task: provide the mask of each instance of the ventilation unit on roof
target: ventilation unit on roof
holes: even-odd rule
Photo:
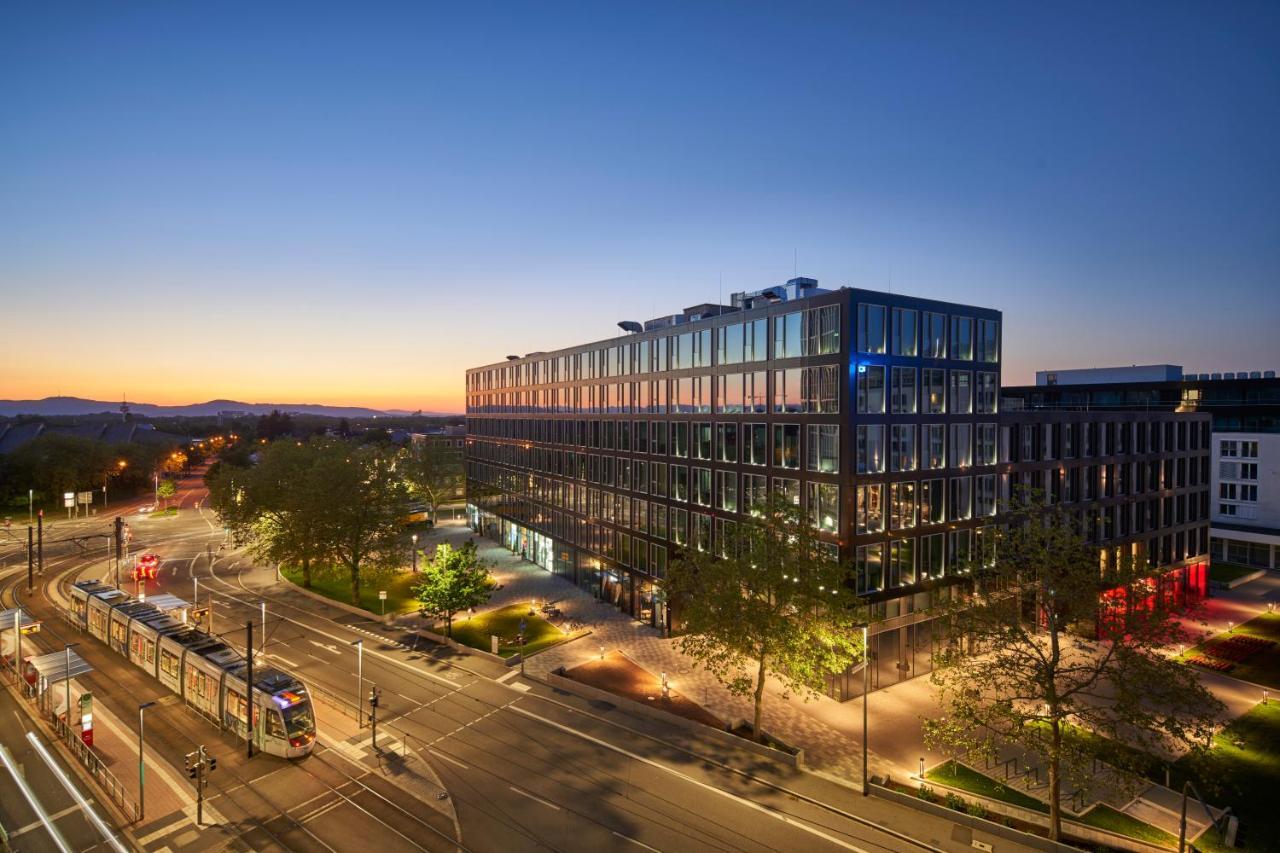
[[[643,326],[636,321],[624,320],[617,323],[619,328],[626,332],[634,334],[643,331]]]

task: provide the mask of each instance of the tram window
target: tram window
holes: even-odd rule
[[[272,711],[267,714],[267,735],[271,737],[283,739],[286,735],[281,716],[279,712]]]
[[[179,666],[179,661],[178,657],[170,652],[162,650],[161,655],[161,668],[164,673],[169,676],[174,677],[178,676]]]

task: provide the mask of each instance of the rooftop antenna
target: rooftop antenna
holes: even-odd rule
[[[718,275],[718,297],[717,304],[723,304],[723,274],[721,270]]]

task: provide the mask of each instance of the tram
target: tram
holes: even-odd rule
[[[89,579],[73,584],[68,615],[71,621],[166,687],[178,694],[185,703],[222,729],[233,731],[241,738],[251,738],[261,751],[291,759],[309,754],[317,736],[312,702],[304,684],[291,674],[270,666],[254,667],[252,690],[247,689],[248,666],[243,655],[216,637],[195,629],[172,614],[189,605],[170,595],[143,602],[110,585]],[[250,723],[246,695],[252,695],[253,717]]]

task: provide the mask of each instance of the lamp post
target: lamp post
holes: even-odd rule
[[[64,651],[64,664],[65,668],[64,675],[65,699],[66,703],[66,721],[68,733],[70,731],[71,721],[70,688],[71,666],[71,648],[79,643],[65,644]]]
[[[139,795],[138,801],[139,809],[139,826],[145,814],[144,741],[144,724],[145,710],[155,705],[155,701],[139,704],[138,710],[139,714],[138,723],[138,773]]]
[[[362,687],[363,683],[362,670],[363,639],[358,639],[350,643],[357,648],[357,677],[356,700],[357,717],[358,729],[363,727],[360,710],[362,703]]]
[[[416,574],[418,570],[417,567],[417,560],[418,558],[416,546],[418,539],[418,534],[415,533],[411,535],[412,545],[412,572]]]
[[[33,503],[33,489],[29,489],[29,525],[33,522],[34,518]]]
[[[159,504],[158,491],[158,475],[159,477],[158,470],[154,475],[154,487],[155,489],[154,502],[153,506],[157,508]]]
[[[862,793],[864,797],[869,795],[868,750],[868,716],[869,694],[869,662],[868,627],[863,625],[862,632],[864,655],[864,688],[862,706],[863,713],[862,728]]]
[[[260,653],[265,653],[266,624],[267,620],[267,613],[265,600],[260,602],[262,627],[260,645]]]

